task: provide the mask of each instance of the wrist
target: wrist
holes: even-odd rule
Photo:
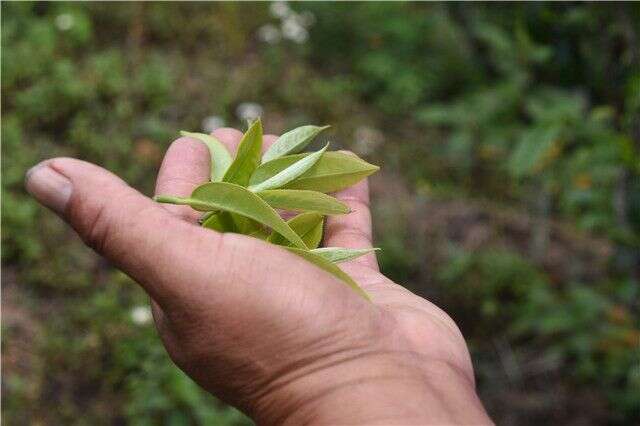
[[[335,360],[329,365],[286,377],[271,385],[255,407],[254,415],[259,424],[416,424],[477,424],[490,422],[476,394],[472,377],[446,360],[431,359],[419,354],[407,352],[378,352],[353,355],[343,360]]]

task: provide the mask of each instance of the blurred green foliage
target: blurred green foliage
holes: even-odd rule
[[[132,282],[91,253],[61,222],[37,206],[21,188],[25,170],[46,157],[68,155],[99,163],[149,195],[162,154],[179,129],[202,131],[205,117],[241,128],[243,102],[259,103],[268,132],[277,133],[303,123],[333,124],[331,139],[383,166],[383,173],[373,181],[374,211],[383,271],[446,309],[461,326],[472,350],[481,396],[498,423],[522,425],[544,422],[593,424],[634,422],[640,420],[640,308],[638,300],[640,237],[640,9],[636,4],[508,4],[498,8],[483,4],[393,3],[259,3],[177,4],[155,3],[2,3],[2,138],[3,418],[9,424],[246,424],[249,420],[205,394],[173,365],[163,350],[145,311],[146,297]]]

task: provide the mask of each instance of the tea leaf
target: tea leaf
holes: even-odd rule
[[[260,239],[265,241],[270,237],[272,233],[270,232],[265,228],[261,228],[257,230],[248,234],[248,236]]]
[[[202,226],[206,228],[215,230],[219,232],[231,232],[235,233],[248,234],[257,230],[260,229],[260,225],[251,219],[245,217],[237,214],[223,211],[215,211],[202,222]]]
[[[379,248],[353,249],[337,247],[328,247],[324,248],[316,248],[311,251],[329,261],[334,263],[338,263],[347,261],[352,260],[369,253],[379,250]]]
[[[211,181],[221,181],[226,172],[233,160],[227,148],[216,138],[207,134],[182,131],[180,133],[182,136],[191,137],[199,140],[206,144],[209,150],[211,161],[211,170],[210,175]]]
[[[369,295],[347,274],[334,264],[327,260],[323,257],[313,252],[291,247],[285,247],[286,249],[312,263],[334,276],[346,284],[367,300],[371,301]]]
[[[235,225],[238,233],[245,234],[250,234],[259,230],[262,228],[261,224],[252,219],[238,214],[232,213],[228,213],[231,217],[231,218]]]
[[[248,189],[255,192],[266,190],[279,188],[299,177],[316,164],[316,163],[327,149],[329,145],[328,143],[321,150],[308,155],[299,160],[270,178],[256,185],[251,185]]]
[[[234,213],[222,211],[215,213],[219,216],[218,221],[222,224],[223,228],[222,232],[230,232],[242,234],[250,234],[261,229],[261,225],[256,221],[241,215]]]
[[[285,155],[299,152],[315,138],[322,131],[330,127],[331,126],[318,126],[309,125],[305,126],[302,126],[285,133],[276,140],[263,155],[262,162],[266,162]]]
[[[278,214],[277,212],[258,196],[245,188],[235,184],[223,182],[212,182],[201,185],[194,190],[189,198],[166,196],[158,196],[153,199],[157,201],[188,205],[197,210],[202,211],[220,210],[244,216],[271,228],[282,235],[297,247],[307,249],[306,245],[300,238]]]
[[[321,192],[335,192],[346,188],[377,171],[379,167],[368,163],[357,156],[340,152],[325,152],[315,165],[295,180],[286,184],[283,188],[313,190]],[[270,161],[259,166],[251,176],[250,184],[255,186],[267,180],[306,156],[309,154],[297,154],[281,157]]]
[[[296,232],[309,248],[317,248],[322,238],[323,232],[323,215],[313,212],[309,212],[298,215],[287,221],[287,224]],[[281,245],[291,245],[279,234],[274,234],[267,240],[271,243]]]
[[[225,182],[234,183],[245,187],[249,182],[251,176],[260,163],[260,156],[263,132],[260,119],[256,119],[243,136],[238,147],[236,157],[227,170],[222,180]]]
[[[258,192],[257,195],[259,196],[274,208],[277,208],[294,211],[314,211],[323,214],[328,214],[332,215],[350,213],[349,207],[345,204],[333,197],[317,191],[301,190],[275,189],[277,190],[267,190]]]
[[[208,212],[204,212],[198,220],[198,223],[202,225],[203,223],[213,215],[217,213],[216,211],[206,211]]]
[[[204,219],[201,226],[210,229],[220,232],[228,232],[231,230],[226,229],[224,225],[219,216],[219,212],[213,212],[209,216]]]

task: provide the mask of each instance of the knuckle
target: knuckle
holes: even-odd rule
[[[183,176],[176,175],[164,177],[163,182],[163,186],[167,188],[172,188],[176,189],[180,192],[184,192],[185,196],[189,194],[194,187],[198,183],[193,180]],[[176,195],[184,195],[179,193]],[[183,189],[186,191],[179,191]],[[175,190],[172,192],[176,192]]]
[[[127,205],[129,201],[127,194],[115,195],[109,200],[103,197],[79,197],[71,202],[70,219],[72,225],[76,230],[85,244],[100,253],[104,253],[108,250],[112,240],[119,234],[133,232],[131,226],[135,223],[123,223],[123,217],[126,213],[126,209],[120,208]]]
[[[342,238],[360,242],[362,244],[371,244],[372,240],[371,233],[357,227],[346,227],[342,229],[335,229],[333,232],[329,231],[325,237],[327,240],[331,240],[339,238],[344,239]]]
[[[169,152],[177,149],[181,150],[185,150],[193,154],[199,155],[206,151],[207,147],[203,142],[193,137],[184,136],[177,139],[173,142],[169,148]]]
[[[370,208],[370,204],[369,200],[363,197],[355,196],[344,196],[339,198],[340,200],[348,205],[354,210],[359,209],[366,211]]]
[[[81,237],[86,244],[98,252],[103,252],[106,245],[106,241],[110,232],[110,225],[111,221],[109,217],[110,213],[106,203],[98,203],[91,206],[85,206],[82,210],[78,226],[78,230]]]
[[[234,128],[226,127],[222,127],[224,128],[219,128],[210,133],[212,134],[210,135],[221,138],[238,138],[242,137],[242,132]]]

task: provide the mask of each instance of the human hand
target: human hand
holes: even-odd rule
[[[27,173],[26,186],[36,199],[67,220],[85,242],[137,281],[151,297],[155,322],[163,342],[173,361],[205,389],[264,424],[468,424],[491,423],[475,393],[473,371],[466,344],[454,322],[439,308],[387,279],[379,272],[374,253],[340,265],[369,293],[371,304],[335,278],[288,251],[253,238],[235,234],[221,234],[195,225],[199,214],[185,206],[161,205],[140,194],[110,172],[91,164],[70,158],[56,158],[39,164]],[[185,196],[209,178],[209,157],[206,146],[195,139],[180,138],[169,148],[159,173],[155,193]],[[327,218],[324,245],[354,248],[371,247],[371,222],[367,181],[362,182],[336,196],[352,208],[352,214]],[[220,129],[213,134],[234,151],[242,134],[234,129]],[[265,148],[276,139],[272,136],[264,136]]]

